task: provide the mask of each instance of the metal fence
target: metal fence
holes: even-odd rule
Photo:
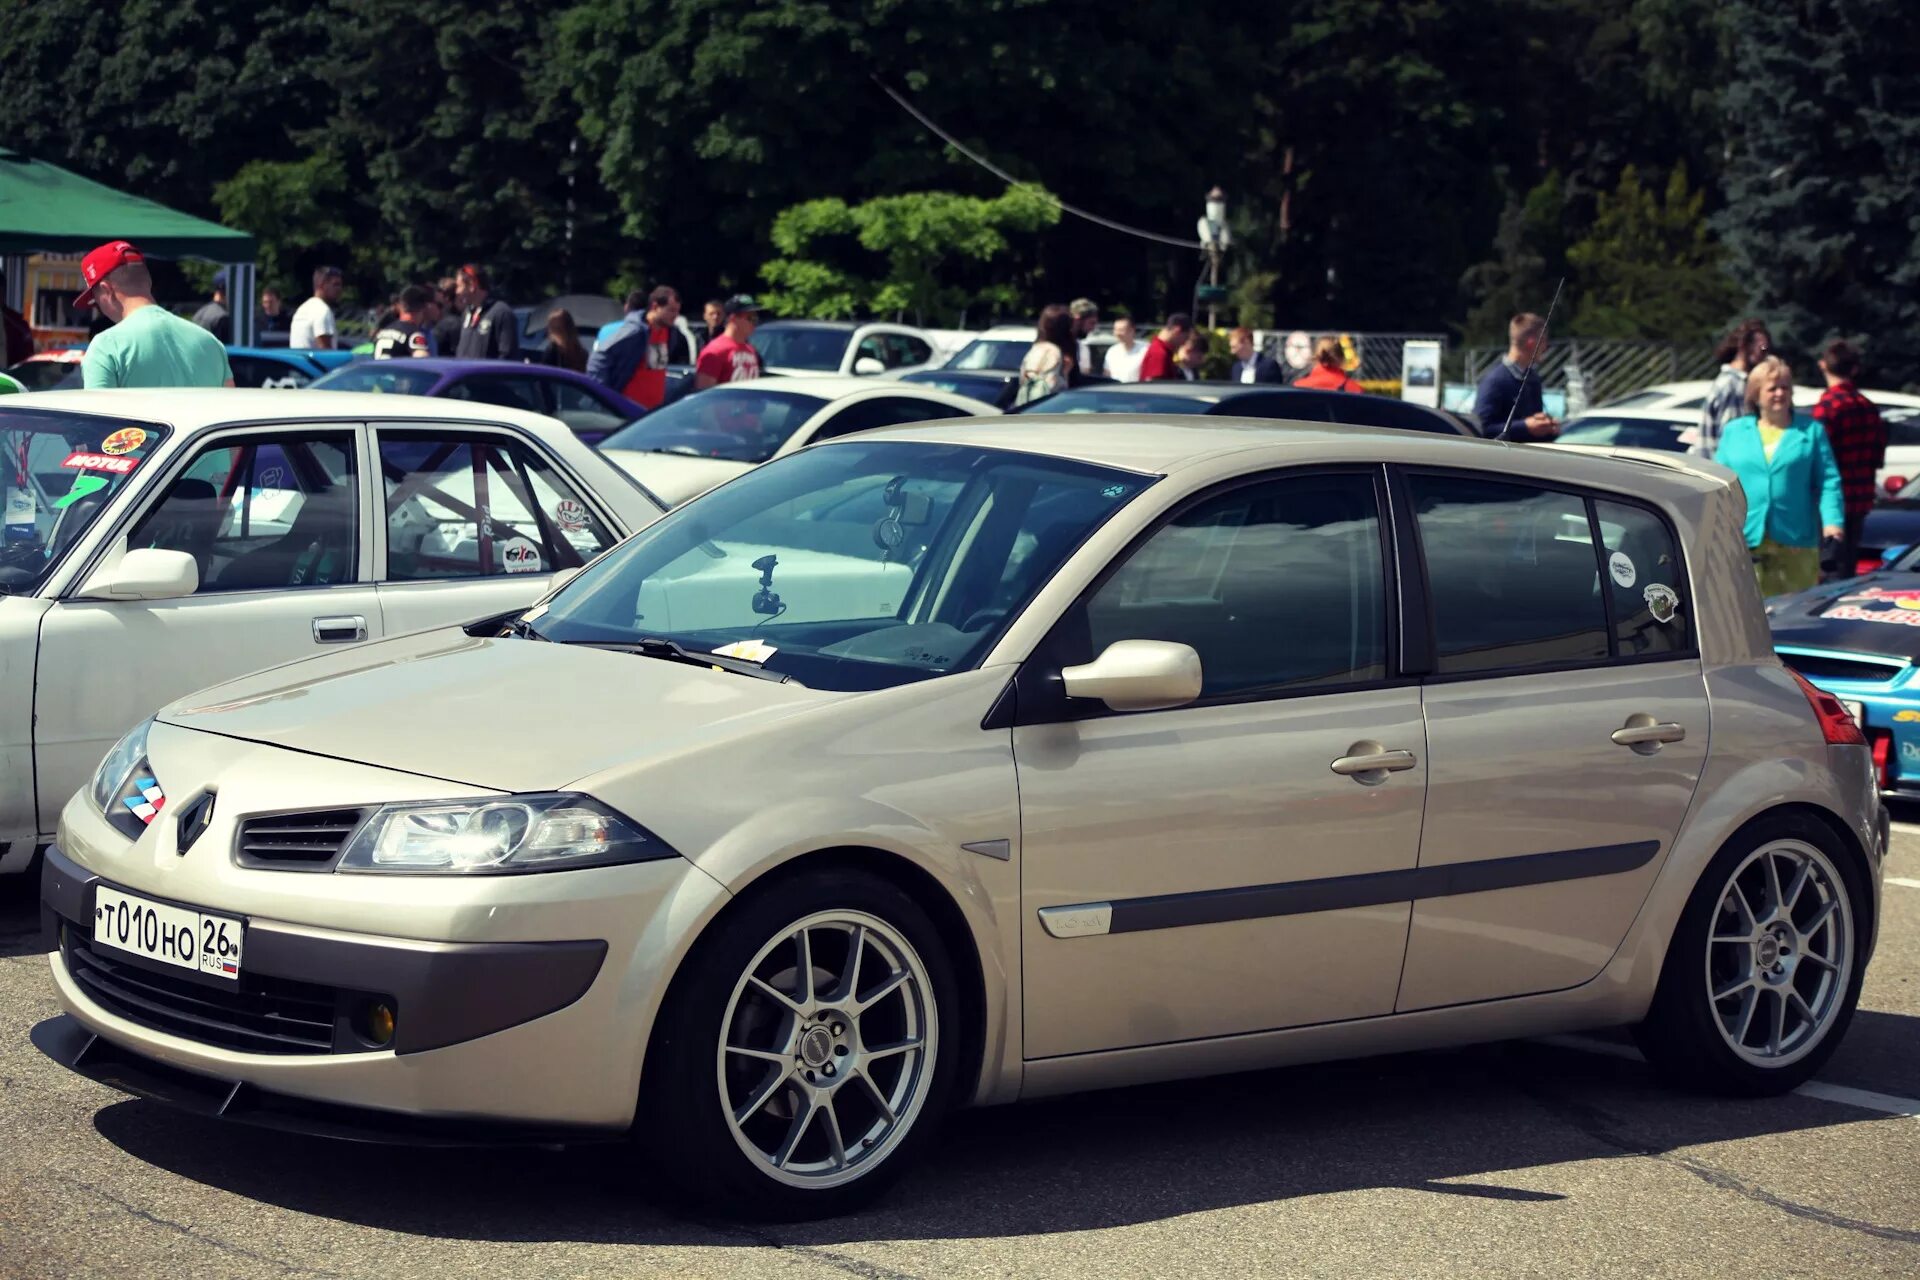
[[[1543,388],[1561,390],[1566,398],[1566,413],[1574,414],[1652,384],[1709,379],[1718,371],[1710,347],[1620,340],[1575,339],[1554,339],[1536,369]],[[1477,347],[1464,350],[1464,380],[1475,384],[1490,366],[1505,355],[1504,347]]]
[[[1304,368],[1310,364],[1313,345],[1322,336],[1335,336],[1359,363],[1347,371],[1358,381],[1398,381],[1402,375],[1402,347],[1409,340],[1438,341],[1442,349],[1442,368],[1446,368],[1447,336],[1439,333],[1398,333],[1281,329],[1254,329],[1255,346],[1284,365]],[[1286,350],[1287,338],[1295,333],[1307,338],[1304,358],[1293,358],[1301,355],[1298,349],[1291,353]]]

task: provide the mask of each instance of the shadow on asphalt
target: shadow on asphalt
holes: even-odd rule
[[[985,1238],[1086,1230],[1159,1220],[1194,1212],[1371,1187],[1542,1204],[1565,1198],[1550,1190],[1505,1184],[1542,1181],[1528,1172],[1548,1166],[1860,1122],[1871,1113],[1802,1097],[1739,1101],[1679,1094],[1661,1087],[1644,1064],[1526,1041],[1150,1086],[962,1114],[927,1150],[923,1168],[871,1211],[827,1222],[752,1229],[685,1221],[661,1209],[651,1181],[672,1178],[673,1152],[636,1146],[529,1151],[432,1151],[356,1146],[199,1120],[148,1102],[122,1101],[96,1113],[96,1128],[112,1145],[154,1166],[255,1201],[390,1231],[485,1241],[823,1246],[854,1241]],[[1909,1056],[1920,1050],[1920,1019],[1863,1013],[1853,1032],[1901,1039]]]
[[[42,940],[38,901],[39,877],[37,869],[32,873],[0,876],[0,958],[41,954],[49,949]]]

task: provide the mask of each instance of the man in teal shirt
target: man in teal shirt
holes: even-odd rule
[[[114,324],[91,340],[82,359],[83,384],[87,389],[118,387],[217,387],[234,385],[223,345],[209,331],[156,305],[149,271],[140,252],[124,240],[97,247],[83,258],[82,271],[88,287],[74,302],[78,309],[96,305]]]

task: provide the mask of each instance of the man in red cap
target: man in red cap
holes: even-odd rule
[[[74,301],[77,308],[97,307],[113,324],[90,341],[82,360],[83,385],[87,388],[138,387],[214,387],[234,385],[223,346],[213,334],[190,321],[174,315],[155,303],[150,273],[140,252],[126,241],[115,241],[88,252],[80,265],[88,287]]]

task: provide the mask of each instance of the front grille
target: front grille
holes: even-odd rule
[[[324,869],[338,857],[365,816],[361,809],[328,810],[257,816],[240,823],[237,860],[244,866]]]
[[[1850,657],[1783,652],[1779,655],[1785,664],[1811,679],[1827,678],[1867,682],[1890,682],[1909,665],[1897,659],[1877,660],[1866,656]]]
[[[67,921],[62,929],[61,950],[69,974],[90,999],[115,1014],[143,1026],[197,1042],[255,1054],[323,1054],[367,1048],[350,1035],[336,1036],[336,1027],[347,1028],[352,1009],[368,1000],[392,998],[247,972],[227,989],[135,965],[106,948],[94,948],[90,930]]]

